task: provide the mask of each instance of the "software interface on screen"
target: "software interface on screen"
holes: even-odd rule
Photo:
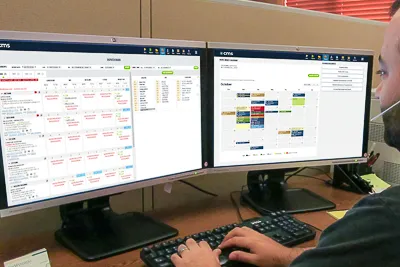
[[[9,45],[0,49],[1,142],[8,206],[13,206],[152,178],[194,170],[202,168],[201,137],[200,63],[201,49],[178,47],[131,46],[7,41]]]
[[[214,165],[218,167],[239,165],[350,158],[358,158],[362,156],[366,99],[366,91],[369,56],[333,54],[281,52],[242,50],[214,49]]]

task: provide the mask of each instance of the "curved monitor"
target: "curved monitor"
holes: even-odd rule
[[[0,32],[0,97],[1,107],[0,122],[1,156],[0,203],[1,217],[41,208],[59,205],[112,194],[196,175],[203,174],[201,110],[201,87],[202,57],[205,53],[205,42],[142,39],[118,37],[9,32]]]
[[[211,132],[213,152],[211,162],[214,172],[239,171],[299,167],[314,165],[365,162],[367,150],[373,55],[372,51],[319,48],[221,43],[209,43],[209,87],[214,88],[209,97],[214,99],[212,110],[214,121]]]

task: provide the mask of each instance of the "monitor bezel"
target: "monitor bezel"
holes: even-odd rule
[[[54,198],[47,200],[40,200],[36,202],[12,206],[8,206],[4,172],[4,167],[2,158],[1,141],[0,145],[0,218],[24,213],[47,208],[91,199],[106,196],[113,195],[136,189],[157,185],[198,176],[208,173],[203,167],[207,161],[207,155],[202,147],[207,147],[207,139],[203,137],[206,130],[205,118],[203,114],[206,108],[203,96],[201,99],[201,109],[202,153],[202,159],[201,168],[180,173],[173,174],[130,183],[92,190]],[[45,42],[95,44],[120,45],[154,46],[196,48],[200,49],[200,65],[201,87],[201,95],[206,89],[205,79],[206,73],[206,42],[198,41],[171,40],[113,36],[82,35],[50,33],[30,32],[4,31],[0,31],[0,40],[31,41]]]
[[[297,168],[312,166],[363,163],[367,162],[366,154],[368,151],[368,141],[369,127],[370,109],[374,52],[371,50],[334,48],[322,47],[300,46],[272,45],[240,43],[214,42],[207,43],[208,83],[209,90],[207,92],[209,98],[213,100],[208,111],[212,113],[212,122],[208,125],[210,150],[214,152],[214,70],[214,49],[220,49],[266,51],[281,52],[316,53],[324,53],[356,55],[368,56],[368,63],[367,84],[365,108],[364,121],[364,126],[362,152],[360,157],[346,158],[324,159],[288,162],[268,163],[246,164],[239,165],[219,166],[214,166],[214,153],[209,153],[210,167],[208,173],[215,173],[238,172],[266,170],[278,169]]]

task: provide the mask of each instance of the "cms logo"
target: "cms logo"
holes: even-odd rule
[[[227,56],[233,56],[233,52],[220,52],[220,55]]]
[[[10,44],[2,43],[0,43],[0,48],[10,48]]]

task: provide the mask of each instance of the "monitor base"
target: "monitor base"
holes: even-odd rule
[[[60,210],[63,221],[63,227],[55,233],[56,240],[81,258],[86,261],[93,261],[98,260],[119,254],[157,242],[166,239],[176,236],[179,231],[161,222],[155,220],[138,212],[128,213],[119,215],[113,212],[109,205],[109,198],[106,197],[88,201],[88,206],[85,210],[82,202],[61,206]]]
[[[248,192],[245,192],[242,197],[242,201],[247,204],[252,208],[259,213],[263,215],[267,215],[271,211],[277,211],[284,210],[288,213],[292,214],[316,211],[332,209],[336,207],[335,204],[308,190],[299,188],[300,189],[287,189],[282,198],[278,199],[271,199],[265,198],[260,200],[252,199]]]
[[[247,180],[249,191],[242,193],[241,200],[258,212],[263,215],[276,211],[284,210],[289,213],[299,213],[332,209],[336,207],[336,205],[330,201],[325,199],[318,195],[306,189],[288,189],[284,179],[285,177],[285,173],[292,170],[285,170],[258,171],[254,172],[249,172]]]

